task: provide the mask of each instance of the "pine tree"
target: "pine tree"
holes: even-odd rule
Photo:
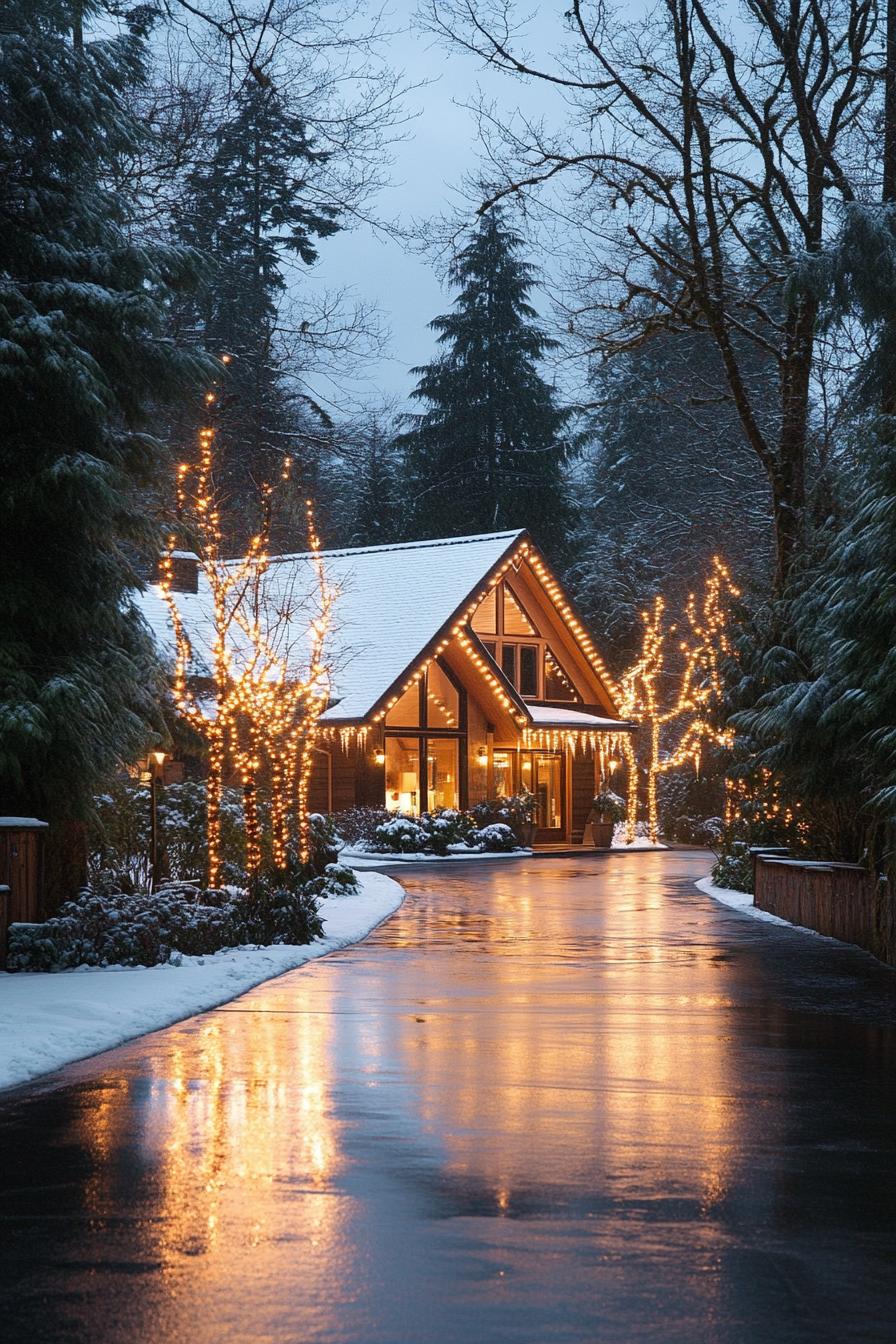
[[[155,711],[152,649],[127,595],[136,582],[132,560],[156,548],[136,492],[149,473],[159,445],[146,430],[154,403],[199,377],[199,359],[179,352],[164,336],[165,307],[196,271],[195,259],[184,249],[133,242],[128,198],[106,187],[116,160],[138,148],[144,129],[128,112],[128,92],[142,79],[145,36],[139,29],[90,41],[82,37],[82,24],[94,14],[109,28],[109,16],[82,4],[21,2],[5,8],[0,47],[0,379],[3,410],[0,443],[0,536],[0,813],[34,814],[52,823],[48,886],[69,895],[78,877],[77,824],[89,811],[93,794],[109,772],[144,749]]]
[[[620,353],[599,368],[592,379],[597,407],[588,427],[594,444],[583,461],[575,560],[566,576],[594,630],[620,655],[631,655],[642,608],[659,592],[674,606],[681,606],[715,553],[724,555],[734,573],[762,590],[770,584],[773,562],[771,492],[741,429],[714,341],[706,333],[687,330],[671,333],[661,329],[644,342]],[[770,418],[774,404],[775,367],[746,349],[738,354],[748,371],[756,404],[760,406],[763,381],[768,391],[764,401]]]
[[[564,476],[572,453],[567,432],[570,410],[558,406],[555,392],[539,373],[538,362],[555,344],[537,324],[537,314],[527,299],[536,281],[534,268],[521,257],[523,241],[494,209],[487,214],[452,266],[449,279],[460,289],[452,312],[430,323],[444,352],[430,364],[413,370],[420,377],[412,397],[427,406],[398,441],[405,453],[410,509],[409,529],[420,538],[526,526],[550,554],[562,553],[571,521]]]
[[[327,159],[311,145],[304,120],[293,113],[276,89],[252,83],[237,94],[232,115],[216,130],[210,160],[191,175],[181,213],[180,236],[213,259],[214,268],[195,305],[186,315],[208,348],[227,356],[229,362],[222,384],[217,421],[221,488],[230,497],[232,540],[241,541],[234,518],[250,509],[258,481],[266,478],[300,437],[305,407],[290,391],[278,331],[281,304],[286,287],[283,270],[286,255],[310,266],[318,256],[313,240],[331,235],[339,228],[334,207],[313,201],[307,175]],[[304,464],[300,459],[295,465],[300,486]],[[180,431],[190,438],[190,426]]]

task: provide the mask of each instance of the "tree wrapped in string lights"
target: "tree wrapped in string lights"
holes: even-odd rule
[[[640,655],[620,680],[622,714],[641,725],[646,748],[641,751],[646,784],[648,836],[654,844],[658,838],[657,782],[660,775],[691,763],[698,772],[706,745],[731,746],[732,730],[714,724],[712,714],[722,695],[721,661],[732,652],[727,629],[730,600],[740,595],[723,560],[715,555],[699,601],[693,592],[685,607],[685,634],[678,646],[680,669],[677,673],[667,667],[666,646],[678,627],[669,623],[663,598],[657,595],[650,609],[642,611],[643,631]],[[626,838],[629,844],[635,839],[640,800],[638,751],[628,736],[623,743],[628,775]]]
[[[221,874],[221,800],[228,768],[237,776],[243,791],[247,870],[252,877],[260,872],[265,855],[257,793],[263,783],[270,791],[270,850],[274,868],[285,867],[292,843],[302,864],[309,859],[308,791],[320,716],[329,699],[331,674],[328,658],[336,591],[327,581],[311,501],[306,501],[309,552],[313,576],[310,593],[296,592],[294,568],[285,584],[278,582],[278,567],[269,552],[276,500],[291,478],[291,459],[283,459],[279,479],[260,486],[261,521],[242,558],[223,557],[221,518],[214,482],[214,429],[200,430],[197,462],[178,466],[176,502],[178,529],[194,547],[205,582],[197,596],[198,614],[211,632],[201,682],[194,678],[199,662],[173,587],[177,534],[172,531],[161,563],[160,584],[175,636],[173,697],[178,712],[206,743],[208,760],[207,793],[208,883],[215,887]]]

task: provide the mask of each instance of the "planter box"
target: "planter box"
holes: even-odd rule
[[[598,820],[591,820],[592,840],[595,848],[608,849],[612,847],[612,843],[615,826],[614,822],[606,822]]]

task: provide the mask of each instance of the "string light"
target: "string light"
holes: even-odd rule
[[[647,729],[646,802],[649,839],[655,843],[658,837],[657,777],[691,762],[698,772],[706,742],[729,747],[734,737],[730,729],[713,727],[708,713],[722,696],[721,660],[732,651],[726,625],[729,600],[740,595],[722,558],[714,556],[700,602],[690,593],[685,609],[689,637],[680,642],[679,649],[684,661],[677,692],[666,709],[660,708],[660,688],[666,679],[665,645],[676,626],[667,626],[664,599],[657,595],[651,608],[642,612],[643,632],[641,654],[620,681],[622,715],[643,725]],[[636,833],[639,794],[638,765],[634,743],[629,739],[622,744],[628,770],[626,837],[630,844]],[[662,748],[671,723],[683,724],[677,744]]]
[[[278,481],[260,486],[261,522],[241,560],[222,558],[222,530],[213,480],[214,429],[202,428],[196,465],[180,464],[176,475],[176,516],[196,538],[198,558],[210,595],[211,659],[209,694],[200,698],[190,674],[195,665],[194,652],[181,609],[173,594],[175,536],[171,534],[160,568],[160,585],[175,635],[174,700],[179,712],[206,741],[208,757],[207,807],[208,881],[213,888],[220,879],[220,819],[225,770],[230,763],[243,788],[247,870],[253,875],[261,869],[263,850],[257,798],[258,782],[267,771],[271,793],[271,849],[274,866],[284,867],[294,829],[300,861],[309,859],[308,799],[320,718],[331,697],[327,648],[337,590],[327,582],[311,501],[305,501],[309,552],[314,573],[313,614],[297,638],[293,617],[294,599],[289,592],[279,602],[268,580],[272,562],[269,552],[276,487],[290,481],[292,461],[284,457]],[[297,659],[295,645],[301,640],[308,646]]]

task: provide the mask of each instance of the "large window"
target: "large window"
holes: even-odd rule
[[[459,781],[458,777],[459,745],[458,738],[435,738],[429,737],[426,744],[427,758],[427,804],[430,811],[443,808],[457,808],[459,804]]]
[[[507,583],[502,582],[487,595],[474,614],[471,623],[487,652],[522,697],[526,699],[575,702],[580,699],[571,679],[538,631],[523,606],[522,599],[516,596]]]
[[[447,666],[436,659],[429,667],[424,677],[410,687],[387,713],[385,721],[385,806],[392,811],[418,815],[421,811],[460,806],[462,802],[462,781],[459,762],[466,760],[466,708],[464,695]]]
[[[420,811],[420,739],[416,737],[403,737],[386,735],[385,742],[386,807],[391,811],[417,815]]]

